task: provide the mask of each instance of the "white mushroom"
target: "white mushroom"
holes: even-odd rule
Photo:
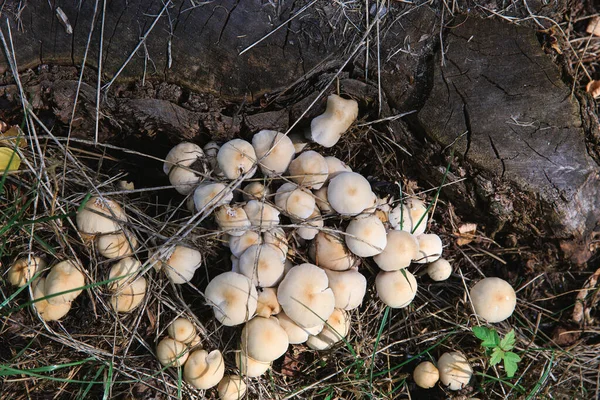
[[[307,151],[302,153],[298,156],[290,163],[289,168],[290,179],[297,183],[299,185],[309,189],[317,189],[321,188],[328,178],[328,170],[327,163],[323,156],[314,151]]]
[[[306,328],[300,327],[297,323],[291,320],[283,311],[276,315],[276,317],[278,320],[281,327],[287,332],[288,338],[290,344],[298,344],[305,343],[308,339],[310,335],[317,335],[323,328],[325,324],[318,325],[315,327],[310,328]]]
[[[279,211],[275,208],[267,203],[256,200],[251,200],[243,207],[252,225],[258,227],[262,232],[273,228],[279,225]]]
[[[346,311],[336,308],[319,334],[312,336],[310,336],[306,342],[309,348],[316,350],[326,350],[330,348],[335,344],[343,340],[348,335],[350,328],[350,316]]]
[[[229,241],[229,247],[232,255],[239,258],[247,248],[253,245],[262,243],[262,236],[258,233],[253,231],[247,230],[243,235],[239,236],[230,236]]]
[[[263,200],[271,193],[269,188],[259,181],[250,183],[243,188],[243,197],[245,201],[256,200]]]
[[[255,360],[263,362],[268,362],[276,360],[286,352],[289,345],[288,337],[286,332],[279,324],[278,320],[273,317],[270,318],[256,317],[247,322],[242,331],[241,338],[241,345],[242,351]]]
[[[240,324],[246,321],[253,316],[256,311],[258,294],[250,279],[243,275],[233,272],[226,272],[217,276],[209,282],[205,290],[205,296],[208,303],[212,306],[216,319],[224,325],[228,326],[232,326]]]
[[[236,365],[240,370],[241,374],[251,378],[260,376],[270,369],[272,362],[264,362],[258,361],[246,355],[243,351],[238,351],[235,358]]]
[[[275,197],[275,203],[279,208],[283,210],[292,217],[298,219],[308,219],[313,212],[316,205],[314,196],[311,193],[301,189],[295,183],[284,183],[277,191]]]
[[[103,256],[109,259],[118,258],[132,255],[138,243],[136,237],[130,232],[124,229],[123,231],[115,233],[97,236],[96,241],[96,245],[99,253]]]
[[[237,205],[233,206],[225,205],[218,208],[215,212],[215,219],[221,230],[232,236],[241,236],[252,226],[242,206]]]
[[[208,389],[217,386],[223,377],[225,369],[225,364],[220,350],[214,350],[209,353],[206,350],[200,349],[192,352],[184,365],[183,375],[186,382],[198,389]]]
[[[387,233],[387,243],[383,252],[373,257],[374,260],[381,270],[386,271],[392,271],[408,267],[413,259],[416,259],[419,253],[419,243],[416,237],[408,232],[392,230]]]
[[[9,269],[7,276],[8,281],[15,286],[22,287],[35,275],[38,270],[42,269],[46,266],[46,262],[39,257],[31,255],[30,256],[21,258],[16,260]]]
[[[280,250],[274,245],[263,243],[264,244],[250,246],[240,257],[239,262],[239,269],[242,274],[251,279],[255,286],[266,287],[271,287],[277,285],[283,276],[284,268],[284,259],[282,259]]]
[[[445,353],[440,357],[438,361],[439,377],[441,382],[451,390],[460,390],[467,385],[472,375],[473,371],[466,357],[461,352],[448,352],[450,353]]]
[[[72,302],[68,302],[56,304],[51,304],[45,299],[46,295],[45,290],[45,278],[37,278],[32,284],[32,288],[33,306],[43,319],[47,321],[59,320],[67,314],[71,308]]]
[[[205,208],[211,208],[215,209],[220,206],[229,204],[233,199],[233,193],[229,190],[225,184],[216,182],[210,183],[203,183],[198,186],[194,192],[193,198],[196,211],[203,212]]]
[[[258,298],[256,314],[262,317],[267,318],[273,315],[280,314],[281,308],[277,299],[277,293],[276,288],[261,288],[258,292]]]
[[[76,262],[71,260],[66,260],[54,265],[46,277],[44,288],[44,292],[46,296],[52,296],[47,299],[49,304],[55,305],[70,302],[76,298],[82,291],[85,284],[85,277],[82,271],[82,266]],[[62,292],[68,292],[60,295],[55,295]]]
[[[309,218],[301,223],[302,226],[298,228],[296,232],[302,239],[307,240],[313,240],[319,232],[319,228],[324,228],[324,222],[319,210],[316,206],[313,212]]]
[[[438,235],[434,234],[420,234],[417,238],[419,245],[419,249],[417,257],[413,261],[421,264],[426,263],[430,263],[435,261],[441,257],[443,249],[443,245],[441,240]]]
[[[120,223],[127,220],[124,210],[114,201],[106,198],[92,197],[86,203],[84,207],[77,213],[76,220],[78,231],[85,235],[92,235],[110,233],[116,232],[121,230]]]
[[[187,347],[185,344],[168,337],[164,337],[157,345],[156,354],[161,365],[165,366],[180,367],[185,363],[189,355]]]
[[[169,279],[175,284],[182,284],[188,282],[192,279],[195,272],[201,265],[202,261],[202,254],[197,250],[182,246],[175,246],[173,251],[166,261],[164,267],[166,273]]]
[[[352,269],[345,271],[334,271],[326,269],[324,270],[328,277],[329,281],[329,286],[333,291],[335,298],[335,307],[339,309],[350,310],[354,309],[360,306],[366,293],[366,288],[367,282],[365,277],[356,269]]]
[[[417,291],[417,282],[415,278],[410,272],[405,269],[387,272],[383,271],[379,272],[375,282],[376,290],[380,299],[387,305],[392,308],[403,308],[409,305],[413,300]]]
[[[439,371],[434,364],[428,361],[424,361],[417,365],[413,372],[413,378],[418,386],[422,388],[427,389],[431,388],[435,386],[439,379]]]
[[[516,306],[516,293],[510,284],[502,279],[494,277],[482,279],[473,286],[470,291],[470,297],[474,308],[477,315],[490,323],[495,323],[503,321],[511,316]]]
[[[360,174],[353,172],[339,172],[329,183],[327,191],[327,199],[332,209],[342,215],[356,215],[362,213],[364,210],[373,205],[373,194],[369,182]]]
[[[311,140],[325,147],[330,147],[334,146],[351,125],[358,116],[358,104],[355,100],[349,99],[344,99],[337,95],[333,94],[328,97],[326,111],[311,121],[311,128],[310,132]]]
[[[452,272],[452,267],[448,261],[443,258],[439,258],[439,259],[430,264],[427,269],[427,273],[432,280],[437,281],[442,281],[447,280],[450,276]]]
[[[267,176],[281,175],[286,171],[295,154],[295,148],[290,138],[283,134],[272,130],[262,130],[253,136],[252,142],[262,173]]]
[[[227,375],[222,378],[217,387],[217,390],[220,400],[239,400],[243,399],[247,389],[247,387],[244,381],[240,376],[232,375]]]
[[[346,229],[345,241],[348,248],[353,254],[362,257],[368,257],[376,255],[384,251],[387,244],[387,236],[385,228],[382,222],[374,215],[362,215],[355,218],[351,221]]]
[[[257,157],[253,146],[247,141],[240,139],[233,139],[224,144],[218,151],[217,160],[220,168],[228,179],[236,179],[244,174],[249,173],[248,178],[253,176],[256,170],[256,165]]]
[[[355,257],[347,248],[342,237],[337,234],[320,231],[314,239],[309,248],[309,255],[316,265],[325,268],[337,271],[342,271],[350,269],[357,261]]]
[[[389,222],[393,229],[406,231],[412,233],[416,236],[423,234],[426,229],[428,220],[426,204],[421,200],[414,198],[409,198],[405,204],[400,204],[392,209],[389,213]]]
[[[180,342],[187,344],[192,342],[196,338],[197,334],[196,330],[194,326],[188,319],[179,317],[171,323],[167,329],[168,335],[172,338]]]

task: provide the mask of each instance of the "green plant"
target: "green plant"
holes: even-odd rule
[[[521,360],[520,356],[511,350],[513,349],[516,341],[514,329],[509,332],[501,340],[496,329],[494,329],[479,326],[471,328],[476,337],[482,341],[481,346],[486,349],[486,353],[490,358],[490,365],[493,366],[503,361],[505,371],[508,378],[512,378],[515,374],[518,368],[518,364]]]

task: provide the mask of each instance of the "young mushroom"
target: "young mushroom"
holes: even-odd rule
[[[118,289],[115,294],[111,297],[110,302],[115,311],[120,312],[130,312],[140,305],[146,295],[147,285],[146,279],[143,276],[130,283],[125,284],[122,288]]]
[[[269,188],[259,181],[250,183],[243,188],[242,194],[245,201],[256,200],[262,200],[266,198],[271,192]]]
[[[477,315],[490,323],[495,323],[503,321],[511,316],[516,306],[516,293],[510,284],[502,279],[494,277],[482,279],[473,286],[470,291],[470,297],[474,308]]]
[[[265,176],[271,176],[282,175],[287,169],[295,155],[295,148],[290,138],[283,134],[272,130],[262,130],[253,136],[252,142],[261,170]]]
[[[329,286],[333,291],[335,298],[335,306],[337,309],[350,310],[354,309],[360,306],[366,293],[367,280],[364,275],[362,275],[356,268],[345,271],[334,271],[326,269],[324,270],[328,277],[329,281]]]
[[[124,211],[115,201],[106,198],[92,197],[85,203],[85,205],[81,210],[77,212],[76,220],[77,228],[81,235],[86,239],[99,234],[113,233],[121,230],[121,222],[125,222],[127,218]]]
[[[434,364],[428,361],[424,361],[417,365],[413,372],[413,378],[416,384],[420,387],[425,389],[429,389],[435,386],[439,379],[439,371]]]
[[[299,185],[309,189],[317,190],[323,186],[328,177],[328,168],[327,163],[324,157],[315,151],[310,150],[299,154],[290,164],[288,170],[290,177],[290,179]]]
[[[44,287],[45,296],[49,296],[47,300],[49,304],[56,305],[73,301],[82,291],[85,284],[85,275],[80,271],[84,268],[76,262],[71,260],[66,260],[54,265],[46,277]],[[59,293],[63,294],[57,295]]]
[[[189,354],[187,346],[183,343],[175,340],[169,337],[164,337],[158,344],[156,350],[156,355],[161,365],[166,366],[179,367],[185,364]]]
[[[290,217],[298,219],[304,219],[309,218],[314,211],[316,205],[314,196],[309,192],[303,190],[293,183],[283,183],[277,191],[275,197],[275,205],[286,212]]]
[[[311,121],[310,139],[319,144],[328,148],[334,146],[351,125],[356,119],[358,115],[358,104],[355,100],[349,99],[345,99],[335,94],[331,94],[327,100],[326,112],[318,116]]]
[[[448,261],[444,258],[440,258],[427,266],[427,273],[432,280],[437,281],[443,281],[448,279],[451,275],[452,271],[452,267]]]
[[[59,320],[67,314],[71,308],[72,302],[68,302],[56,304],[51,304],[45,299],[46,295],[45,290],[45,278],[37,278],[32,284],[32,290],[33,306],[44,321],[50,321]]]
[[[241,347],[243,352],[255,360],[263,362],[270,362],[275,360],[282,356],[287,350],[289,343],[288,337],[286,332],[280,325],[277,319],[273,317],[268,318],[256,317],[248,321],[242,330],[241,337]]]
[[[420,264],[426,263],[430,263],[435,261],[441,257],[443,249],[443,245],[441,240],[439,236],[435,234],[422,234],[416,237],[419,244],[419,248],[417,257],[412,261]]]
[[[164,263],[163,267],[168,278],[175,284],[182,284],[190,281],[193,277],[196,270],[200,267],[202,260],[202,256],[199,251],[183,246],[175,246],[174,250]]]
[[[324,222],[318,207],[315,206],[314,211],[307,220],[301,222],[301,227],[297,228],[296,232],[302,239],[307,240],[313,240],[320,231],[319,228],[324,228]]]
[[[192,342],[197,336],[196,330],[194,326],[188,319],[184,318],[178,318],[172,322],[167,329],[168,335],[173,339],[183,343],[188,344]]]
[[[229,190],[225,184],[216,182],[210,183],[203,183],[198,186],[194,192],[193,197],[194,205],[197,212],[203,212],[208,209],[215,209],[221,206],[229,204],[233,199],[233,193]]]
[[[317,335],[323,328],[325,324],[318,325],[314,327],[310,328],[305,328],[301,327],[296,323],[292,320],[283,312],[283,311],[275,316],[279,322],[280,326],[285,330],[288,336],[288,340],[290,344],[298,344],[305,343],[308,339],[310,335]]]
[[[309,248],[309,255],[313,262],[320,267],[336,271],[344,271],[349,269],[356,264],[357,260],[355,256],[349,251],[345,244],[343,239],[339,234],[320,231],[314,239]]]
[[[232,236],[241,236],[252,226],[243,208],[238,205],[231,206],[227,205],[223,205],[215,211],[215,219],[221,230],[222,231]]]
[[[438,359],[439,378],[441,382],[451,390],[455,391],[464,388],[469,382],[472,375],[473,371],[465,355],[459,352],[446,352]]]
[[[7,278],[12,285],[19,287],[25,286],[28,281],[32,279],[35,274],[46,266],[46,262],[38,256],[28,255],[30,256],[17,259],[11,266],[8,271]]]
[[[248,230],[243,235],[239,236],[230,236],[229,241],[229,247],[232,255],[239,258],[245,251],[248,248],[253,245],[262,243],[262,236],[258,233],[254,231]]]
[[[124,230],[116,233],[99,235],[96,239],[96,246],[100,254],[106,258],[111,259],[132,255],[138,243],[134,235],[128,231]]]
[[[244,207],[244,209],[252,226],[258,227],[262,231],[269,230],[279,225],[279,211],[275,208],[267,203],[257,200],[250,200]]]
[[[236,366],[240,369],[241,374],[251,378],[260,376],[271,368],[272,362],[264,362],[258,361],[250,357],[242,351],[238,351],[236,354],[235,359]]]
[[[281,312],[281,308],[279,303],[277,299],[277,293],[276,288],[270,288],[266,287],[258,290],[257,308],[256,313],[259,316],[266,318],[277,314]]]
[[[256,289],[249,278],[243,275],[233,272],[226,272],[217,276],[209,282],[205,290],[205,296],[208,303],[212,306],[216,319],[224,325],[229,326],[239,325],[252,317],[256,311],[258,294]]]
[[[257,157],[253,146],[247,141],[240,139],[233,139],[224,144],[219,150],[217,156],[217,161],[220,168],[226,177],[226,178],[231,180],[239,178],[243,174],[249,173],[248,178],[253,176],[256,171],[256,165]]]
[[[225,365],[221,352],[218,350],[214,350],[209,353],[206,350],[200,349],[192,352],[184,365],[183,375],[186,382],[198,389],[208,389],[217,386],[223,377]]]
[[[409,232],[417,236],[422,234],[425,232],[428,220],[426,203],[416,198],[411,198],[407,200],[405,204],[400,204],[392,209],[389,213],[389,221],[391,226],[396,230],[401,230]]]
[[[242,377],[235,375],[227,375],[218,383],[217,390],[220,400],[239,400],[243,399],[247,389],[246,385]]]
[[[360,215],[352,220],[349,224],[346,229],[345,241],[348,248],[352,253],[360,257],[369,257],[379,254],[385,250],[387,243],[387,236],[385,228],[382,222],[374,215]]]
[[[417,291],[417,283],[415,277],[410,272],[405,269],[387,272],[383,271],[379,272],[376,278],[375,284],[377,293],[380,299],[387,305],[392,308],[403,308],[409,305],[413,300]]]
[[[335,344],[343,340],[348,334],[350,330],[350,316],[346,311],[339,309],[335,309],[334,311],[327,321],[321,332],[316,335],[308,337],[307,343],[308,347],[314,350],[326,350],[331,348]]]
[[[336,157],[332,156],[326,156],[325,159],[328,166],[328,178],[329,180],[333,178],[342,172],[352,172],[352,169],[342,161]]]
[[[408,267],[411,263],[413,259],[417,258],[419,251],[419,243],[416,237],[408,232],[392,230],[387,233],[387,243],[383,252],[373,257],[373,259],[382,271],[392,271]]]
[[[241,273],[252,280],[252,282],[255,286],[266,287],[271,287],[276,286],[283,277],[284,267],[284,260],[281,256],[281,252],[275,245],[264,243],[263,244],[250,246],[240,257],[238,267]]]
[[[327,193],[327,200],[332,209],[342,215],[357,215],[373,205],[373,194],[369,182],[360,174],[353,172],[339,172],[329,183]]]

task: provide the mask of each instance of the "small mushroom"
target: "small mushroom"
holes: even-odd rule
[[[319,334],[309,337],[306,343],[307,343],[308,347],[314,350],[325,350],[329,349],[342,340],[348,335],[350,328],[350,316],[346,311],[336,308]]]
[[[329,183],[327,191],[327,200],[333,210],[342,215],[357,215],[373,205],[373,194],[369,182],[360,174],[353,172],[339,172]]]
[[[32,284],[32,288],[33,306],[40,315],[45,321],[50,321],[59,320],[67,314],[71,308],[72,302],[68,302],[56,304],[51,304],[45,299],[46,295],[45,290],[45,278],[37,278]]]
[[[355,257],[347,248],[342,237],[337,234],[320,231],[314,239],[309,248],[309,255],[315,264],[323,268],[338,271],[342,271],[350,269],[357,261]]]
[[[178,166],[174,166],[170,171],[168,176],[170,184],[172,185],[177,192],[183,195],[187,195],[190,194],[201,179],[200,175],[192,169],[188,167]]]
[[[473,306],[477,315],[490,323],[495,323],[503,321],[511,316],[516,306],[516,293],[510,284],[502,279],[494,277],[482,279],[473,286],[470,291],[470,295]]]
[[[269,230],[279,225],[279,211],[275,208],[267,203],[256,200],[250,200],[244,207],[244,209],[252,226],[258,227],[262,231]]]
[[[417,236],[424,233],[428,222],[427,207],[423,201],[415,198],[409,198],[405,204],[400,204],[392,209],[389,213],[389,221],[391,226],[396,230],[401,230],[409,232]]]
[[[311,120],[310,139],[319,144],[325,147],[333,147],[356,119],[358,115],[358,104],[355,100],[349,99],[345,99],[335,94],[331,94],[327,100],[327,104],[326,111],[322,114]]]
[[[277,227],[267,231],[263,232],[263,243],[269,244],[273,245],[279,249],[282,260],[285,260],[289,249],[288,242],[285,231],[281,227]]]
[[[78,230],[84,238],[98,234],[113,233],[121,230],[120,223],[127,220],[124,210],[114,201],[107,198],[91,197],[86,203],[84,207],[77,213],[76,222]]]
[[[247,230],[243,235],[239,236],[230,236],[229,241],[229,246],[230,250],[234,256],[239,258],[244,252],[248,248],[253,245],[262,243],[262,236],[258,233],[253,231]]]
[[[328,170],[327,163],[323,156],[316,152],[311,150],[299,154],[290,164],[289,169],[290,179],[299,185],[309,189],[319,190],[327,180],[328,174]]]
[[[193,143],[187,142],[182,142],[175,146],[170,150],[165,158],[165,161],[163,165],[163,171],[167,176],[177,166],[181,166],[188,167],[195,163],[199,159],[204,158],[204,152],[201,147]]]
[[[383,252],[373,257],[373,259],[382,271],[392,271],[407,267],[411,264],[412,260],[417,258],[419,253],[419,243],[416,237],[408,232],[392,230],[387,233],[387,243]]]
[[[352,169],[342,161],[336,157],[332,156],[326,156],[325,159],[327,163],[328,167],[328,179],[332,179],[340,173],[343,172],[352,172]]]
[[[313,240],[319,232],[319,229],[324,227],[324,222],[319,210],[316,206],[313,212],[309,218],[301,223],[302,226],[298,228],[296,232],[302,239],[307,240]]]
[[[252,317],[256,311],[258,294],[250,279],[243,275],[233,272],[226,272],[217,276],[209,282],[205,290],[205,296],[208,303],[212,306],[216,319],[224,325],[229,326],[239,325]]]
[[[452,271],[452,267],[448,261],[443,258],[439,258],[439,259],[430,264],[427,269],[427,273],[432,280],[437,281],[443,281],[448,279],[451,275]]]
[[[403,308],[409,305],[413,300],[417,291],[417,283],[415,278],[410,272],[405,269],[387,272],[383,271],[379,272],[375,282],[376,290],[380,299],[387,305],[392,308]]]
[[[233,199],[233,193],[229,190],[225,184],[216,182],[210,183],[203,183],[198,186],[194,192],[193,199],[196,211],[203,212],[207,209],[216,209],[217,207],[229,204]]]
[[[188,282],[192,279],[195,272],[200,266],[202,261],[202,256],[199,251],[183,246],[175,246],[173,251],[165,263],[164,268],[169,279],[175,284],[182,284]]]
[[[233,206],[225,205],[218,208],[215,212],[215,219],[221,230],[226,233],[232,236],[241,236],[252,226],[242,206],[237,205]]]
[[[288,340],[290,344],[298,344],[305,343],[308,339],[310,335],[316,335],[324,328],[324,324],[319,325],[311,328],[305,328],[301,327],[296,323],[292,320],[282,311],[275,316],[278,320],[280,325],[286,332],[288,336]]]
[[[348,248],[352,253],[360,257],[369,257],[379,254],[384,251],[387,244],[387,236],[385,228],[382,222],[374,215],[360,215],[352,220],[349,224],[346,229],[345,241]]]
[[[244,174],[249,173],[248,178],[255,174],[257,157],[253,146],[247,141],[240,139],[233,139],[224,144],[219,150],[217,156],[218,165],[228,179],[236,179]]]
[[[334,211],[329,202],[327,193],[328,191],[328,185],[323,185],[320,189],[312,191],[315,198],[315,202],[317,206],[322,213],[330,213]]]
[[[460,390],[466,386],[470,380],[473,371],[465,355],[459,352],[446,352],[438,359],[439,378],[441,382],[451,390],[455,391]]]
[[[295,148],[290,138],[283,134],[272,130],[262,130],[253,136],[252,142],[261,170],[265,176],[269,176],[282,175],[287,169],[295,154]]]
[[[99,235],[96,239],[96,247],[101,255],[109,259],[119,258],[121,257],[133,255],[133,251],[137,246],[138,242],[134,235],[128,231],[124,230],[116,233]]]
[[[286,212],[290,217],[298,219],[308,219],[313,212],[316,205],[314,196],[311,193],[301,189],[295,183],[283,183],[277,191],[275,197],[275,203],[278,207]]]
[[[240,370],[241,374],[251,378],[260,376],[271,368],[272,362],[264,362],[258,361],[246,355],[243,351],[238,351],[235,358],[236,365]]]
[[[262,317],[267,318],[273,315],[280,313],[281,309],[280,305],[277,299],[277,293],[276,288],[270,288],[261,288],[258,292],[257,307],[256,314]]]
[[[112,296],[110,300],[112,307],[118,312],[130,312],[140,305],[146,295],[147,285],[146,279],[143,276],[130,283],[127,283]]]
[[[273,287],[282,279],[284,270],[284,259],[282,259],[280,250],[274,245],[264,243],[262,244],[250,246],[239,258],[239,269],[242,274],[251,279],[254,285],[262,287]]]
[[[71,260],[66,260],[54,265],[46,277],[44,288],[45,295],[49,296],[47,300],[49,304],[56,305],[70,302],[76,298],[82,291],[85,284],[85,275],[80,271],[84,268],[76,262]],[[68,292],[60,295],[55,295],[63,292]]]
[[[172,339],[176,340],[185,344],[191,343],[197,336],[196,330],[194,326],[188,319],[180,317],[176,319],[171,323],[167,329],[168,334]]]
[[[8,281],[15,286],[21,287],[25,286],[28,281],[33,278],[37,271],[44,268],[46,266],[46,262],[39,257],[29,255],[28,257],[24,257],[16,260],[9,269],[7,276]]]
[[[266,362],[270,362],[275,360],[282,356],[287,350],[289,343],[287,333],[279,324],[278,320],[273,317],[270,318],[256,317],[248,321],[242,330],[241,337],[241,345],[242,351],[257,361]]]
[[[420,387],[425,389],[429,389],[435,386],[439,379],[439,372],[435,365],[429,361],[425,361],[417,365],[413,372],[413,378],[416,384]]]
[[[218,385],[224,375],[225,365],[221,352],[218,350],[214,350],[209,353],[206,350],[200,349],[192,352],[184,366],[183,375],[186,382],[198,389],[209,389]]]
[[[158,344],[156,350],[156,355],[161,365],[166,366],[179,367],[185,364],[188,358],[189,354],[187,346],[183,343],[175,340],[169,337],[164,337]]]
[[[227,375],[218,383],[217,390],[220,400],[239,400],[243,399],[247,389],[246,385],[244,381],[240,376],[232,375]]]
[[[328,277],[329,281],[329,286],[333,291],[335,298],[335,307],[339,309],[348,310],[354,309],[360,306],[366,293],[367,280],[357,269],[352,269],[345,271],[334,271],[325,269],[324,270]]]
[[[412,262],[423,264],[424,263],[430,263],[435,261],[441,257],[443,250],[443,245],[441,240],[438,235],[434,234],[422,234],[417,236],[417,238],[419,245],[419,249],[417,257]]]
[[[250,183],[243,188],[242,194],[245,201],[256,200],[263,200],[271,193],[269,188],[259,181]]]

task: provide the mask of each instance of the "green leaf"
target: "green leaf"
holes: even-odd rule
[[[498,334],[496,330],[485,327],[473,327],[472,330],[476,337],[482,340],[482,346],[488,348],[493,348],[499,346],[500,340]]]
[[[513,378],[518,368],[518,362],[520,362],[521,358],[516,354],[512,352],[506,352],[504,355],[504,367],[508,378]]]
[[[490,358],[490,365],[492,366],[498,364],[504,357],[505,353],[500,348],[496,347],[494,349]]]
[[[505,335],[505,337],[501,340],[499,345],[504,351],[508,351],[514,348],[515,342],[516,342],[514,329],[513,329]]]

